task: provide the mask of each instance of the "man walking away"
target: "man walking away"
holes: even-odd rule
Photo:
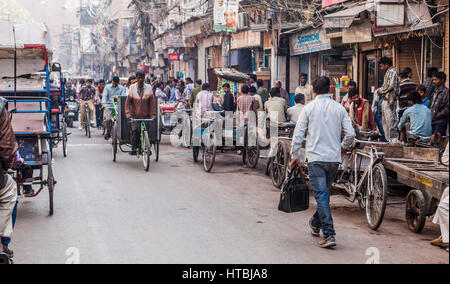
[[[445,87],[445,85],[447,78],[446,74],[443,72],[437,72],[433,77],[435,89],[432,99],[431,103],[430,108],[432,112],[432,120],[433,134],[438,133],[442,136],[446,136],[448,121],[449,123],[449,89]]]
[[[104,111],[103,110],[102,103],[103,95],[106,84],[105,80],[101,79],[103,80],[100,80],[98,85],[94,102],[95,104],[95,109],[96,123],[97,127],[102,127],[103,125],[103,115]]]
[[[383,57],[380,61],[380,68],[386,72],[383,85],[381,89],[377,92],[383,96],[382,111],[383,128],[385,132],[386,138],[389,142],[393,143],[398,142],[398,132],[397,128],[398,116],[396,110],[398,100],[398,96],[400,92],[399,79],[398,73],[395,67],[393,67],[393,63],[392,59],[387,57]]]
[[[323,248],[331,248],[336,246],[335,232],[330,205],[330,192],[331,186],[335,179],[339,165],[342,161],[341,153],[343,149],[349,149],[352,145],[356,136],[350,119],[344,107],[332,99],[332,97],[329,93],[330,87],[330,79],[324,76],[315,80],[313,86],[313,91],[317,98],[305,107],[299,118],[294,135],[291,156],[292,154],[292,161],[290,167],[292,169],[296,166],[301,166],[299,154],[304,140],[307,139],[306,148],[306,155],[309,171],[311,184],[317,204],[317,210],[310,223],[313,235],[319,237],[322,230],[323,238],[318,245]],[[341,144],[342,133],[344,133],[344,137]]]
[[[296,96],[298,94],[304,94],[305,96],[306,104],[307,104],[314,100],[314,97],[312,87],[308,84],[307,83],[308,79],[308,75],[305,73],[301,73],[299,79],[299,85],[296,90],[295,92]]]
[[[13,252],[6,247],[12,235],[13,227],[13,211],[16,206],[17,196],[17,190],[16,183],[12,177],[6,173],[8,169],[12,168],[17,156],[18,145],[10,122],[8,110],[6,110],[7,100],[0,97],[0,176],[0,237],[2,241],[2,245],[0,247],[0,253],[6,253],[11,259]]]

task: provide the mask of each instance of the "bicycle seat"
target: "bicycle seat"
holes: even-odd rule
[[[292,129],[296,127],[296,124],[288,122],[284,122],[286,123],[278,123],[278,127],[281,128],[283,128]]]

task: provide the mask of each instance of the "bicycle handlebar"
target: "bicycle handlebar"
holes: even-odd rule
[[[377,142],[369,141],[359,140],[355,139],[355,143],[363,144],[368,145],[381,145],[379,146],[386,145],[390,145],[390,143],[384,142]]]

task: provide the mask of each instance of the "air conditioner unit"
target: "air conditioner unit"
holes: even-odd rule
[[[246,13],[240,13],[238,17],[238,29],[249,29],[250,27],[250,18],[248,14]]]

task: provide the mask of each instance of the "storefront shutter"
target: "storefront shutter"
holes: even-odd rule
[[[410,67],[413,71],[413,76],[412,80],[418,84],[420,83],[421,73],[421,51],[422,53],[421,44],[421,38],[411,38],[400,42],[398,49],[398,71],[400,72],[407,67]]]

